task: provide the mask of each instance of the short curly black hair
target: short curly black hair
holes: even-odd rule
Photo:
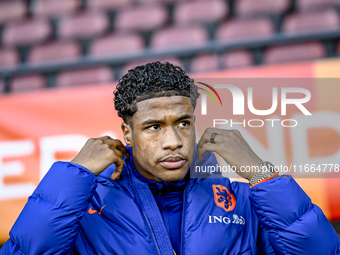
[[[193,108],[195,108],[197,99],[199,97],[198,88],[194,84],[193,80],[189,78],[183,69],[168,62],[162,63],[158,61],[139,66],[138,66],[133,69],[129,70],[127,74],[122,77],[119,81],[114,94],[115,109],[118,111],[118,115],[127,123],[137,110],[136,103],[150,98],[174,96],[176,95],[190,97]]]

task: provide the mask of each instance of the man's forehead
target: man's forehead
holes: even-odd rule
[[[137,112],[133,115],[133,119],[143,122],[146,119],[152,118],[153,119],[162,119],[167,116],[179,117],[181,115],[187,114],[191,114],[191,103],[190,98],[182,96],[171,96],[169,97],[160,97],[144,100],[136,104],[137,108]]]
[[[190,108],[191,104],[190,98],[189,97],[181,96],[171,96],[169,97],[159,97],[148,99],[141,101],[136,104],[137,108],[137,112],[136,113],[149,110],[151,111],[156,109],[161,110],[173,109],[176,107]]]

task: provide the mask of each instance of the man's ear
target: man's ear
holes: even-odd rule
[[[121,128],[123,132],[123,137],[125,142],[127,146],[132,147],[133,147],[132,130],[131,126],[128,124],[124,122],[121,124]]]

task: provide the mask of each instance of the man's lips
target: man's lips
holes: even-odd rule
[[[168,156],[160,161],[160,164],[164,167],[168,169],[176,169],[180,168],[186,163],[186,159],[180,156]]]

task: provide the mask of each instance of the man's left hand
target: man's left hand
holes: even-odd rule
[[[256,166],[259,167],[263,161],[256,155],[242,136],[238,130],[228,130],[213,128],[208,128],[204,133],[199,142],[197,148],[197,155],[200,160],[202,160],[205,153],[209,151],[214,152],[221,156],[230,166],[236,166],[236,171],[240,176],[249,180],[256,174],[256,171],[241,171],[241,166],[246,167]],[[211,143],[211,137],[214,132],[216,134],[213,140],[214,143]]]

